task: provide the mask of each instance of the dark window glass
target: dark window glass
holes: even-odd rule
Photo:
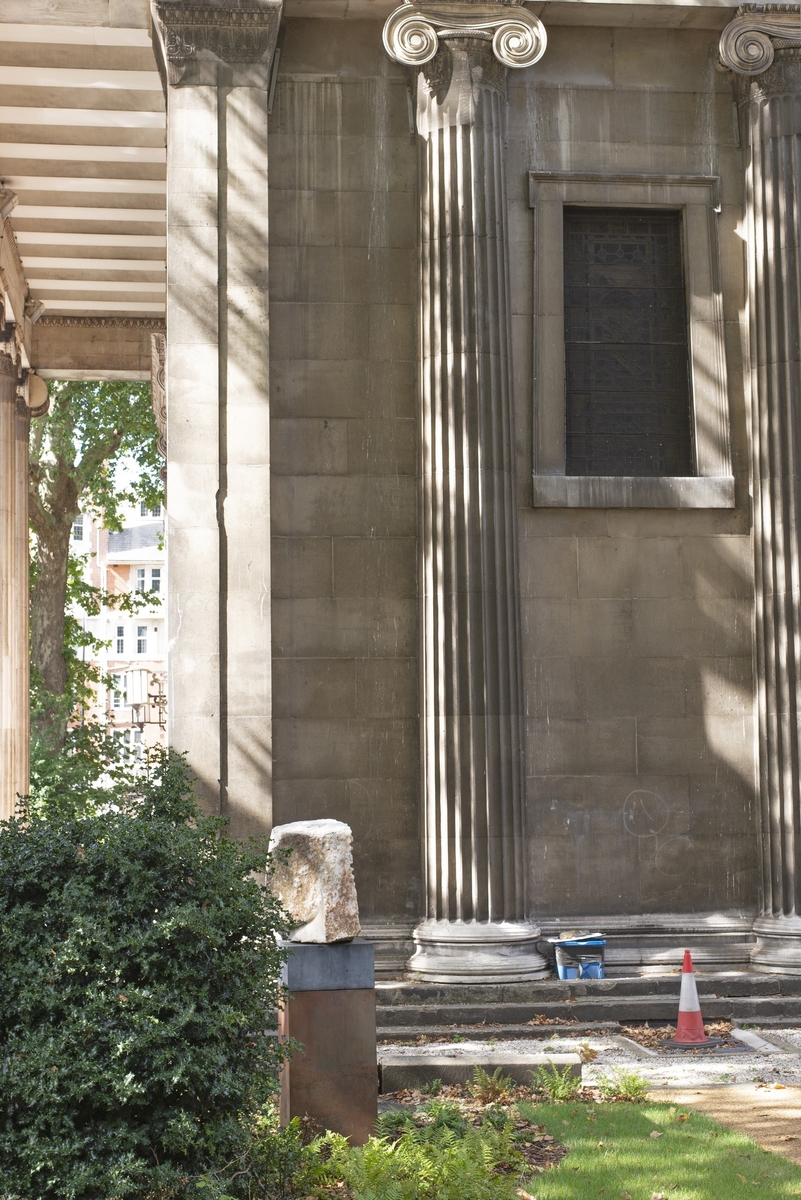
[[[575,208],[564,208],[566,395],[566,471],[568,475],[667,476],[693,475],[686,299],[682,255],[681,213],[671,211]]]

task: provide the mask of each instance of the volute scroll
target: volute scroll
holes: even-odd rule
[[[801,48],[801,26],[799,22],[797,6],[782,6],[770,10],[760,7],[743,7],[723,31],[719,45],[720,60],[724,66],[742,75],[753,76],[763,73],[773,64],[776,48]]]
[[[517,3],[427,5],[406,0],[390,16],[384,25],[383,40],[386,51],[392,59],[406,65],[419,66],[433,59],[438,51],[440,38],[469,37],[491,38],[495,57],[507,67],[521,68],[533,65],[544,55],[547,43],[547,33],[541,21]]]

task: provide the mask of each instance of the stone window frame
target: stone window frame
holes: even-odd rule
[[[719,179],[714,176],[553,172],[529,172],[529,203],[534,213],[534,437],[533,500],[534,507],[651,508],[734,508],[735,490],[731,464],[724,321],[718,252],[716,213],[720,212]],[[563,212],[565,206],[672,209],[681,211],[687,300],[693,447],[696,475],[686,477],[646,476],[566,476],[565,471],[565,368]]]

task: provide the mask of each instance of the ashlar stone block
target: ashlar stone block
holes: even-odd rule
[[[336,820],[322,819],[311,821],[299,821],[274,827],[270,839],[270,849],[278,858],[271,877],[271,886],[274,893],[282,902],[297,925],[290,935],[291,941],[327,944],[348,941],[360,933],[357,899],[352,864],[352,834],[349,826]]]

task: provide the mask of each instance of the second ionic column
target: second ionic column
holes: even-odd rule
[[[801,975],[801,32],[797,6],[745,6],[723,31],[720,44],[721,62],[742,77],[741,100],[749,137],[746,228],[750,316],[751,482],[753,495],[759,788],[762,873],[762,910],[753,928],[757,939],[751,960],[757,970]]]
[[[384,39],[393,58],[410,63],[419,143],[419,359],[421,486],[421,641],[425,907],[409,969],[419,978],[431,981],[521,981],[545,975],[545,964],[535,947],[540,930],[529,919],[525,887],[520,632],[510,370],[508,251],[504,165],[506,66],[535,62],[546,46],[543,27],[516,5],[481,6],[481,20],[466,21],[463,4],[447,26],[448,10],[440,4],[435,16],[406,4],[388,21]]]

